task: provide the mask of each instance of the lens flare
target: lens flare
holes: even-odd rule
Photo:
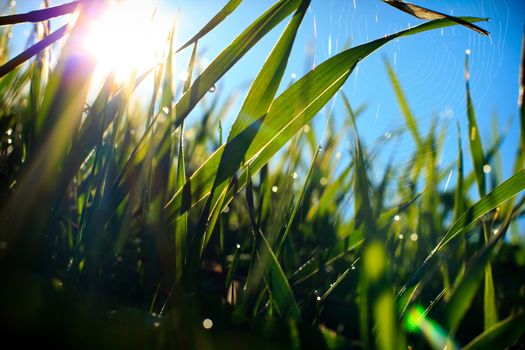
[[[421,332],[425,337],[433,349],[445,349],[449,350],[456,349],[461,349],[457,344],[438,323],[428,318],[423,307],[418,305],[412,308],[407,314],[405,318],[405,325],[408,332],[414,333]]]

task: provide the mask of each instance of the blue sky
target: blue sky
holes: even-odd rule
[[[456,120],[461,124],[463,144],[467,147],[466,117],[463,64],[466,49],[470,49],[471,79],[472,93],[483,139],[488,140],[495,129],[495,123],[500,130],[508,129],[508,135],[502,150],[506,178],[510,174],[519,134],[517,103],[521,43],[524,25],[525,0],[484,0],[442,1],[419,0],[413,3],[453,15],[469,15],[490,18],[490,22],[480,24],[492,33],[489,38],[459,26],[428,32],[393,42],[359,64],[344,88],[354,106],[366,103],[368,107],[358,124],[366,142],[371,143],[375,138],[403,125],[404,121],[386,73],[384,59],[388,60],[395,68],[421,131],[427,132],[434,117],[438,116],[443,124],[450,127],[444,142],[445,156],[442,164],[448,164],[455,159],[457,150]],[[295,44],[283,86],[290,83],[292,73],[299,77],[315,65],[342,50],[345,44],[356,45],[423,22],[376,0],[313,0]],[[245,0],[238,9],[219,27],[199,43],[201,50],[205,48],[205,56],[211,60],[263,11],[273,4],[275,0]],[[195,32],[225,4],[227,0],[159,0],[164,15],[180,11],[179,42],[183,42]],[[223,96],[232,91],[239,90],[252,80],[284,28],[286,21],[266,37],[225,76],[218,86]],[[396,151],[397,161],[401,165],[414,149],[408,136],[399,141]],[[36,0],[18,1],[19,11],[34,9],[40,2]],[[321,134],[327,117],[322,114],[316,118],[314,129]],[[19,26],[13,34],[21,43],[28,26]],[[333,117],[337,124],[343,117],[336,99]],[[181,70],[186,64],[187,53],[183,53],[177,61]],[[51,1],[56,5],[65,1]]]
[[[362,62],[343,88],[355,107],[365,102],[369,108],[360,120],[360,130],[369,142],[404,123],[382,60],[387,59],[393,64],[422,131],[427,132],[434,116],[442,117],[442,123],[451,126],[444,143],[445,154],[443,165],[455,160],[457,153],[456,120],[461,124],[463,144],[468,148],[464,84],[464,59],[466,50],[470,49],[471,88],[482,136],[489,141],[496,122],[499,129],[510,132],[502,149],[505,166],[505,177],[510,174],[519,134],[517,106],[519,67],[524,24],[525,2],[518,0],[507,1],[497,0],[432,1],[422,0],[415,3],[449,14],[488,17],[491,21],[480,25],[492,33],[489,38],[462,27],[455,27],[425,33],[391,43]],[[313,0],[310,11],[305,19],[289,63],[288,77],[293,73],[301,75],[314,64],[318,64],[341,50],[347,42],[356,45],[423,22],[378,1],[368,0]],[[244,1],[236,13],[225,24],[210,35],[209,41],[207,54],[213,57],[217,52],[212,43],[232,40],[236,34],[274,1]],[[282,30],[282,25],[274,31],[273,35],[266,38],[223,80],[224,88],[228,89],[245,80],[252,78]],[[194,25],[201,14],[209,10],[210,14],[221,6],[215,1],[180,1],[179,8],[188,10],[190,20],[186,26],[182,15],[182,38],[188,37],[184,31]],[[409,157],[414,148],[407,136],[399,144],[397,154],[399,164]],[[317,116],[316,130],[324,128],[326,116]],[[334,117],[338,121],[342,117],[336,106]],[[315,57],[305,59],[313,51]]]

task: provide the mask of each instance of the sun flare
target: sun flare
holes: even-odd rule
[[[104,76],[110,72],[114,72],[118,80],[123,80],[130,76],[133,72],[142,73],[156,64],[159,60],[166,43],[169,28],[168,21],[164,20],[158,11],[153,1],[119,0],[110,2],[107,7],[98,19],[92,23],[91,28],[85,39],[85,48],[87,52],[95,57],[97,62],[97,75]]]

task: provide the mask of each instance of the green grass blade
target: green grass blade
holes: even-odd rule
[[[311,165],[308,172],[300,192],[298,197],[293,207],[292,212],[289,218],[284,232],[279,244],[276,252],[276,256],[279,257],[281,253],[287,238],[291,230],[291,228],[294,222],[300,207],[301,207],[304,197],[307,188],[315,166],[321,148],[319,146],[316,151],[312,160]]]
[[[210,64],[206,69],[195,81],[188,92],[186,92],[176,104],[176,112],[175,126],[180,125],[202,97],[217,83],[220,78],[264,36],[277,25],[295,10],[304,1],[298,0],[281,0],[274,5],[256,20],[242,33],[223,51]]]
[[[396,74],[393,69],[390,63],[385,59],[385,64],[387,69],[388,75],[397,97],[398,103],[405,118],[408,127],[419,149],[422,145],[421,137],[419,133],[416,120],[413,114],[410,109],[409,105]]]
[[[485,247],[474,259],[474,261],[465,273],[463,278],[454,289],[446,308],[448,330],[453,334],[456,330],[459,324],[469,307],[471,306],[484,274],[485,269],[489,261],[496,244],[494,239],[494,243]]]
[[[190,39],[177,50],[177,53],[181,51],[192,44],[196,43],[200,39],[210,32],[229,16],[237,7],[241,4],[242,0],[230,0],[205,26]]]
[[[525,170],[521,170],[484,197],[471,207],[458,219],[445,235],[434,251],[436,251],[442,248],[468,227],[473,224],[484,215],[493,210],[518,194],[525,189]]]
[[[468,121],[469,133],[470,149],[477,181],[480,195],[482,197],[484,196],[486,191],[485,176],[483,168],[485,164],[484,161],[484,154],[478,127],[473,103],[471,97],[468,58],[468,54],[466,54],[465,61],[465,72],[466,100]]]
[[[493,277],[492,266],[489,262],[485,268],[484,287],[484,324],[485,330],[489,329],[498,322],[498,316],[496,304],[496,296]]]
[[[300,25],[306,13],[311,0],[301,1],[301,4],[290,23],[285,30],[258,74],[244,102],[240,112],[233,125],[227,140],[230,141],[237,136],[250,125],[259,117],[267,112],[274,98],[285,71],[295,38]]]
[[[457,124],[458,136],[458,147],[457,170],[458,171],[456,188],[454,200],[454,221],[457,221],[465,209],[463,187],[464,189],[464,181],[463,176],[464,178],[463,159],[463,150],[461,141],[459,123]]]
[[[520,169],[525,166],[525,31],[524,33],[522,43],[521,64],[520,75],[520,79],[519,98],[518,103],[520,115],[520,147],[517,161],[519,164]]]
[[[323,106],[338,92],[358,62],[379,48],[393,39],[456,24],[448,20],[436,20],[344,51],[324,62],[291,86],[274,101],[267,115],[262,116],[242,132],[216,151],[191,177],[182,190],[177,193],[166,206],[169,215],[174,216],[185,211],[209,195],[223,154],[226,146],[233,149],[246,147],[244,138],[251,137],[252,127],[259,129],[246,153],[245,158],[254,172],[259,171],[273,156],[280,149],[320,111]],[[232,176],[238,169],[232,169],[230,173],[218,174],[225,179]],[[243,185],[247,182],[244,173],[238,182]],[[478,18],[464,18],[469,21],[482,21]]]
[[[460,217],[447,232],[439,243],[427,257],[422,265],[417,270],[410,279],[408,283],[403,286],[398,293],[398,298],[403,295],[421,280],[425,273],[431,266],[437,253],[448,244],[474,224],[482,217],[486,214],[495,209],[518,194],[525,189],[525,170],[521,170],[481,199],[460,216]]]
[[[253,188],[249,179],[247,187],[246,194],[252,227],[255,236],[258,243],[257,258],[257,266],[250,271],[255,275],[248,277],[248,280],[257,280],[263,278],[270,295],[270,299],[281,315],[293,320],[300,318],[300,311],[298,307],[290,285],[268,241],[256,223],[255,212],[253,201]],[[251,174],[249,170],[247,174]]]
[[[521,313],[520,314],[511,316],[499,322],[488,329],[487,329],[463,348],[466,350],[489,350],[499,348],[501,349],[510,347],[517,343],[525,330],[525,314]]]

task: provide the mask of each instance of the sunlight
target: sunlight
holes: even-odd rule
[[[93,23],[92,27],[85,40],[85,48],[90,54],[94,55],[97,61],[97,76],[104,76],[113,71],[118,80],[125,80],[134,72],[141,74],[155,65],[161,57],[162,51],[165,47],[169,29],[168,22],[164,20],[158,12],[153,1],[120,0],[111,2],[98,20]]]

